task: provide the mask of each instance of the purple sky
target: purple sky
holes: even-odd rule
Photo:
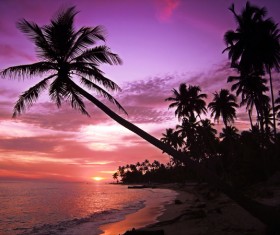
[[[107,32],[107,44],[113,52],[118,53],[124,62],[123,66],[101,66],[102,70],[123,89],[115,96],[129,113],[128,119],[140,127],[159,138],[166,128],[174,127],[177,123],[173,110],[168,110],[168,103],[163,100],[171,95],[171,88],[177,88],[181,82],[201,86],[203,92],[208,94],[210,101],[213,92],[225,87],[230,87],[226,80],[231,71],[228,67],[227,54],[221,54],[224,48],[223,35],[228,29],[235,29],[235,22],[228,8],[234,1],[238,12],[245,5],[245,1],[214,0],[210,1],[186,0],[81,0],[74,1],[54,0],[44,1],[26,0],[0,0],[0,69],[15,65],[32,63],[37,61],[32,43],[15,26],[17,20],[24,18],[42,25],[48,24],[50,19],[60,7],[75,5],[80,12],[76,18],[76,27],[104,25]],[[155,148],[115,123],[90,104],[87,105],[91,118],[86,117],[66,106],[58,111],[45,95],[26,113],[16,119],[11,119],[13,105],[21,93],[36,82],[38,78],[22,81],[5,79],[1,80],[0,93],[0,177],[18,177],[72,180],[87,180],[96,175],[109,179],[118,166],[145,160],[147,158],[151,160],[167,161],[168,157]],[[273,17],[276,22],[280,22],[279,16],[280,2],[271,0],[250,1],[259,6],[267,6],[268,16]],[[240,112],[236,124],[241,127],[247,123],[247,115]],[[280,89],[277,85],[276,92]]]

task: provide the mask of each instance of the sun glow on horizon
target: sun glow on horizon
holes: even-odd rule
[[[102,177],[95,176],[97,177],[91,177],[91,179],[95,181],[99,181],[104,180],[104,178]]]

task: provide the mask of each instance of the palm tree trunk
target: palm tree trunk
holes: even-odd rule
[[[249,109],[248,112],[250,122],[251,128],[252,130],[253,128],[252,115],[252,109]]]
[[[271,98],[272,105],[273,121],[274,136],[276,139],[276,120],[275,111],[274,96],[273,87],[272,80],[271,69],[269,69],[269,76],[270,82]]]
[[[220,179],[216,174],[210,171],[205,167],[197,162],[192,161],[191,159],[187,158],[185,154],[177,151],[156,138],[145,132],[135,125],[129,122],[111,110],[105,105],[90,94],[71,81],[70,81],[75,89],[79,93],[99,108],[114,120],[126,128],[133,132],[153,145],[160,149],[164,152],[172,156],[176,159],[184,163],[188,166],[192,168],[207,182],[211,185],[216,187],[237,203],[246,210],[252,215],[270,227],[280,229],[280,212],[274,207],[262,204],[249,198],[245,196],[233,189],[234,188],[222,181]]]

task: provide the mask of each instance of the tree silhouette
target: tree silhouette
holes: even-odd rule
[[[205,114],[207,110],[206,108],[206,104],[204,100],[208,96],[205,94],[201,93],[200,94],[201,90],[199,86],[190,86],[192,85],[187,86],[186,84],[182,83],[179,87],[179,92],[175,89],[172,90],[173,96],[166,99],[166,101],[170,101],[174,102],[169,105],[169,108],[173,108],[176,107],[175,114],[175,116],[178,116],[179,121],[183,118],[195,118],[199,117],[203,113]]]
[[[280,121],[279,123],[280,117],[280,90],[278,93],[278,98],[275,100],[276,106],[275,105],[275,110],[277,114],[278,121],[278,125],[280,125]]]
[[[265,69],[269,75],[270,89],[271,93],[272,115],[274,135],[275,138],[276,136],[276,118],[273,87],[272,76],[272,69],[274,69],[279,72],[280,70],[280,35],[278,27],[278,25],[270,18],[266,20],[261,22],[261,28],[260,26],[261,34],[260,51],[259,53],[261,57],[260,59]]]
[[[111,91],[121,90],[117,84],[104,76],[102,71],[98,68],[100,64],[104,63],[117,65],[122,63],[118,55],[111,52],[107,46],[97,46],[88,49],[89,46],[96,44],[97,39],[105,42],[104,31],[101,26],[93,27],[83,27],[77,31],[74,30],[74,18],[77,12],[73,6],[64,11],[60,11],[50,24],[40,27],[36,24],[23,19],[17,23],[17,27],[31,39],[36,46],[37,56],[42,60],[36,63],[11,67],[3,70],[1,74],[4,76],[14,77],[37,76],[41,77],[47,75],[40,80],[37,84],[30,88],[21,95],[14,108],[14,117],[22,113],[34,103],[42,92],[48,88],[49,95],[52,100],[59,108],[64,100],[69,102],[73,108],[77,109],[84,114],[89,115],[86,109],[82,98],[85,91],[75,83],[74,79],[79,79],[82,85],[100,95],[116,105],[120,109],[125,112],[121,105],[105,90],[101,86]]]
[[[160,140],[165,143],[169,145],[175,149],[178,150],[182,147],[183,141],[182,137],[181,139],[178,132],[171,128],[167,128],[165,133],[162,133],[163,137]]]
[[[36,47],[36,51],[38,56],[42,61],[32,64],[9,67],[1,71],[2,77],[34,77],[41,78],[41,81],[22,94],[14,107],[14,117],[22,113],[34,103],[42,92],[48,88],[49,95],[59,108],[63,101],[69,102],[72,107],[79,110],[83,114],[89,115],[85,107],[83,99],[88,100],[104,112],[114,120],[147,141],[173,157],[185,163],[190,167],[195,169],[207,181],[211,184],[216,186],[243,207],[266,224],[275,227],[279,227],[279,213],[275,208],[264,205],[250,199],[239,193],[229,185],[222,181],[218,176],[189,159],[182,153],[177,151],[168,145],[157,139],[126,120],[114,112],[101,102],[93,95],[88,91],[92,90],[100,94],[114,104],[121,110],[125,112],[124,108],[105,89],[112,91],[120,89],[114,82],[104,76],[102,71],[98,68],[101,63],[113,64],[122,64],[118,55],[113,53],[107,46],[95,46],[96,41],[98,40],[105,41],[102,28],[98,26],[94,28],[88,27],[83,27],[76,31],[74,27],[74,19],[77,12],[74,6],[61,11],[52,19],[50,24],[40,27],[35,23],[24,20],[18,22],[18,28],[29,37]],[[207,95],[199,94],[200,90],[199,87],[192,88],[191,99],[194,103],[190,103],[189,109],[185,114],[191,116],[195,114],[199,116],[201,112],[206,112],[205,103],[203,99]],[[76,80],[77,78],[87,90],[77,85]],[[88,48],[93,45],[95,48]]]
[[[230,122],[234,122],[234,118],[236,118],[236,112],[235,108],[237,107],[235,96],[229,93],[229,91],[225,89],[221,89],[219,93],[215,92],[214,95],[213,101],[209,103],[208,107],[211,111],[211,117],[215,116],[214,117],[214,121],[215,120],[219,121],[219,118],[222,117],[222,118],[226,128]]]
[[[118,182],[118,176],[119,176],[118,172],[115,172],[112,176],[115,181],[116,179],[117,184]]]
[[[232,12],[237,23],[237,29],[234,31],[230,30],[225,33],[224,39],[228,47],[223,52],[227,51],[233,68],[237,68],[241,75],[242,76],[247,76],[253,73],[258,76],[263,75],[266,70],[269,74],[272,106],[273,113],[274,135],[276,135],[276,131],[274,107],[274,100],[271,70],[274,68],[279,71],[280,65],[279,66],[280,58],[280,43],[279,45],[280,35],[277,26],[271,18],[264,19],[267,13],[266,8],[260,8],[247,2],[245,8],[242,10],[240,15],[235,12],[234,4],[228,9]]]
[[[220,139],[221,137],[223,142],[227,142],[229,143],[231,142],[235,142],[239,139],[240,135],[238,133],[238,129],[236,127],[232,126],[225,126],[227,127],[223,128],[221,133],[220,134]]]
[[[236,96],[241,96],[241,99],[240,106],[242,106],[246,104],[246,109],[248,113],[251,120],[250,114],[251,115],[254,105],[255,107],[257,112],[258,122],[262,122],[264,113],[264,107],[267,106],[268,101],[269,103],[269,99],[265,94],[265,92],[268,91],[266,84],[267,81],[263,78],[259,76],[256,76],[253,74],[249,75],[239,76],[229,76],[227,82],[236,82],[232,85],[231,89],[232,91],[236,91]],[[263,124],[264,123],[260,123],[261,129],[263,129]],[[252,121],[251,123],[251,129],[253,126]]]

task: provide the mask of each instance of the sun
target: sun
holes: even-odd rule
[[[104,178],[96,176],[97,177],[92,177],[91,179],[95,181],[100,181],[104,179]]]

